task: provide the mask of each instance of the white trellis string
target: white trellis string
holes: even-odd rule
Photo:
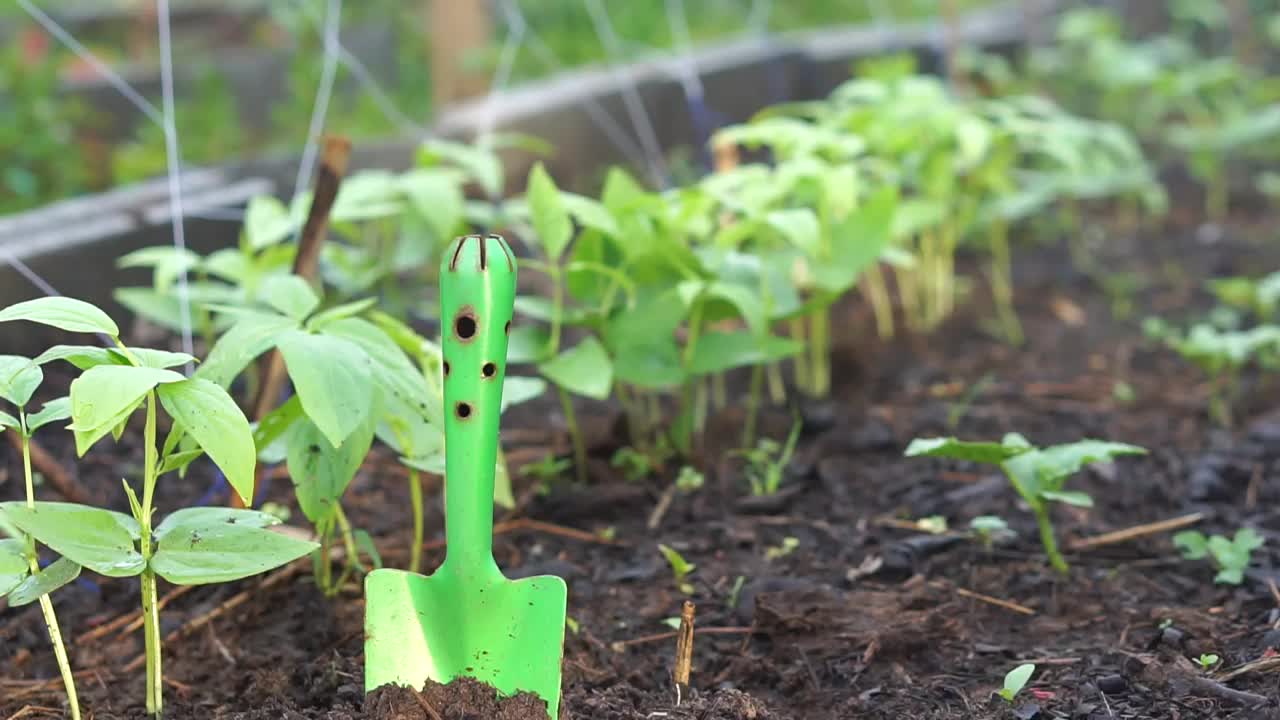
[[[132,87],[122,77],[103,62],[48,15],[28,0],[17,0],[20,7],[49,33],[70,49],[82,60],[87,63],[120,93],[157,125],[163,126],[164,122],[161,111]]]
[[[171,223],[174,247],[182,254],[186,251],[181,182],[181,162],[175,116],[174,85],[169,0],[157,0],[157,10],[163,106],[163,128],[165,140]],[[178,275],[177,282],[180,312],[182,351],[194,357],[194,350],[188,277],[187,271],[183,269]],[[194,370],[193,362],[188,361],[186,368],[188,375]]]
[[[646,162],[643,150],[639,148],[617,122],[592,96],[583,97],[583,107],[591,121],[604,132],[609,141],[636,167],[644,166]],[[507,24],[513,27],[519,26],[524,28],[524,43],[542,64],[553,71],[563,69],[564,65],[556,56],[554,52],[528,23],[521,10],[514,0],[503,0],[502,7]]]
[[[313,106],[304,147],[296,176],[293,197],[297,197],[301,192],[304,184],[314,171],[318,147],[319,137],[323,129],[336,75],[341,14],[342,4],[341,0],[329,0],[326,13],[323,39],[324,53],[320,80]],[[301,229],[294,230],[295,241]]]
[[[665,184],[666,173],[661,148],[631,72],[619,63],[622,55],[621,45],[606,11],[600,0],[584,0],[585,7],[590,15],[598,36],[604,45],[607,53],[610,57],[610,70],[621,82],[624,104],[628,111],[633,127],[640,138],[655,182]]]

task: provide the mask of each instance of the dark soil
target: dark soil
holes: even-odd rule
[[[446,685],[429,681],[421,691],[397,686],[384,686],[367,695],[364,708],[367,717],[383,720],[547,720],[547,702],[533,694],[519,693],[513,696],[500,698],[491,686],[469,678],[460,678]]]
[[[561,484],[545,498],[520,481],[524,499],[514,515],[592,533],[613,527],[614,543],[528,526],[498,535],[494,550],[510,576],[559,573],[571,586],[563,706],[570,717],[596,720],[657,718],[929,719],[1280,718],[1280,401],[1266,378],[1249,376],[1234,431],[1216,430],[1206,418],[1204,378],[1177,358],[1143,341],[1137,325],[1149,312],[1184,319],[1208,309],[1200,288],[1205,277],[1280,269],[1280,246],[1263,223],[1244,223],[1224,234],[1177,223],[1138,235],[1110,230],[1092,252],[1100,268],[1134,273],[1140,289],[1128,299],[1104,294],[1099,276],[1080,272],[1062,247],[1040,247],[1020,254],[1018,302],[1029,343],[1011,350],[978,330],[991,311],[980,292],[946,327],[929,336],[878,343],[863,304],[853,299],[838,323],[836,386],[831,402],[804,405],[805,432],[780,500],[748,502],[741,466],[726,453],[736,444],[742,417],[732,405],[717,416],[698,460],[708,477],[704,490],[677,498],[653,530],[647,519],[678,466],[649,482],[627,483],[607,462],[621,442],[616,415],[604,406],[583,404],[595,464],[590,488]],[[320,597],[303,562],[256,591],[263,580],[194,588],[164,608],[166,686],[168,718],[333,719],[427,716],[412,694],[384,692],[365,702],[362,673],[362,600],[358,582],[332,601]],[[993,439],[1015,429],[1041,445],[1095,436],[1141,444],[1152,453],[1086,471],[1071,482],[1097,500],[1091,511],[1060,506],[1053,517],[1073,570],[1065,579],[1046,567],[1031,518],[1004,481],[985,467],[901,457],[912,437],[942,434]],[[88,576],[55,596],[89,718],[141,718],[142,672],[123,668],[141,654],[142,632],[131,628],[82,637],[138,607],[136,583]],[[38,610],[32,606],[0,614],[0,717],[60,717],[60,689]],[[1229,534],[1248,524],[1267,538],[1242,587],[1216,586],[1209,563],[1182,561],[1165,533],[1083,550],[1073,549],[1080,538],[1200,512],[1199,530]],[[346,496],[351,520],[377,537],[387,565],[404,566],[411,524],[404,474],[380,455],[369,462]],[[675,638],[666,624],[684,601],[655,545],[676,547],[692,564],[698,616],[692,695],[676,706],[670,674]],[[554,401],[513,409],[504,422],[504,440],[513,468],[569,449]],[[123,510],[118,478],[136,476],[136,455],[126,442],[96,450],[77,472],[106,502]],[[211,480],[206,469],[164,482],[161,514],[203,496]],[[977,515],[1001,515],[1018,535],[988,550],[959,533]],[[1023,661],[1038,665],[1032,681],[1012,705],[994,697],[1005,673]],[[6,443],[0,469],[0,499],[20,498],[19,465]],[[427,688],[443,717],[509,717],[496,708],[462,710]],[[192,632],[189,623],[246,590],[253,599]],[[791,427],[788,409],[770,410],[762,428],[779,439]],[[954,532],[934,535],[915,529],[914,519],[944,515]],[[290,483],[279,477],[270,488],[270,499],[287,503]],[[49,450],[72,457],[69,442],[49,433]],[[438,538],[442,517],[433,500],[427,526]],[[1222,662],[1207,673],[1193,661],[1211,652]],[[1134,401],[1116,394],[1118,382],[1133,387]],[[1131,315],[1112,315],[1124,300],[1135,304]],[[795,537],[794,552],[767,555]],[[429,546],[428,564],[440,560],[439,543]]]

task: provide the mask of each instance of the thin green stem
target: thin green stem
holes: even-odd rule
[[[711,377],[711,398],[712,408],[718,411],[723,409],[727,404],[727,382],[726,373],[722,372],[716,372]]]
[[[1067,574],[1069,569],[1067,563],[1059,550],[1050,517],[1048,507],[1042,503],[1033,506],[1033,512],[1037,522],[1042,545],[1052,567],[1061,574]]]
[[[829,315],[827,309],[820,309],[813,312],[809,319],[810,333],[808,349],[811,368],[809,375],[811,382],[811,392],[814,397],[822,398],[828,396],[830,389],[830,349]]]
[[[63,682],[72,719],[79,720],[80,711],[74,678],[50,594],[45,594],[38,599]],[[28,508],[34,508],[34,487],[30,456],[30,436],[28,432],[25,411],[20,408],[20,429],[22,440],[23,469],[26,487],[26,503]],[[28,536],[27,558],[32,575],[40,571],[33,537]]]
[[[768,363],[765,370],[768,390],[770,401],[775,406],[784,404],[786,401],[786,388],[782,373],[781,364],[777,361]]]
[[[796,386],[807,393],[811,386],[811,379],[809,375],[809,367],[803,353],[793,359],[793,378]],[[790,338],[803,346],[806,345],[806,333],[804,319],[800,317],[789,320],[788,324]]]
[[[764,365],[757,364],[753,366],[751,376],[741,444],[743,448],[749,448],[754,446],[756,429],[766,369]]]
[[[876,322],[878,336],[883,340],[892,339],[894,332],[894,323],[892,302],[889,295],[883,272],[879,264],[873,264],[866,272],[863,287],[863,291],[871,305]]]
[[[424,506],[420,475],[417,470],[411,468],[409,474],[409,482],[413,520],[413,538],[409,568],[410,572],[419,573],[421,569],[422,546],[424,541]]]
[[[585,485],[588,479],[585,443],[581,434],[571,396],[564,388],[557,386],[557,391],[573,447],[575,472],[578,483]]]
[[[1005,342],[1014,345],[1021,345],[1024,337],[1020,322],[1013,304],[1012,261],[1008,239],[1007,226],[1001,221],[992,226],[989,240],[991,252],[991,285],[997,308],[997,313]]]
[[[154,495],[157,478],[158,461],[156,441],[157,433],[157,395],[153,390],[148,393],[146,404],[146,422],[144,432],[144,475],[143,498],[139,522],[141,526],[141,553],[148,564],[141,575],[141,586],[147,679],[146,706],[148,715],[158,718],[162,717],[163,701],[162,678],[162,654],[158,611],[156,578],[149,565],[152,554],[151,538]]]
[[[358,549],[355,543],[353,529],[340,504],[335,504],[334,511],[334,517],[337,522],[347,557],[344,569],[338,580],[332,587],[332,592],[335,596],[354,572],[359,563]]]

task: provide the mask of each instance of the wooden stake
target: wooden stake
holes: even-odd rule
[[[1125,542],[1147,536],[1161,533],[1195,524],[1204,518],[1202,513],[1193,513],[1187,515],[1132,527],[1095,536],[1078,539],[1069,543],[1069,548],[1073,550],[1090,549]]]
[[[677,698],[676,705],[678,706],[689,688],[691,672],[696,606],[690,600],[683,603],[680,625],[677,635],[675,665],[673,674],[676,687]]]
[[[327,230],[330,214],[348,165],[351,148],[351,140],[337,136],[326,136],[323,141],[323,148],[308,215],[299,238],[299,244],[292,269],[294,274],[314,283],[317,275],[321,245]],[[285,369],[282,357],[278,351],[272,350],[260,363],[262,381],[253,403],[253,417],[258,422],[273,409],[280,395],[285,377]],[[245,507],[246,500],[232,492],[232,507]],[[262,481],[260,468],[256,481]]]

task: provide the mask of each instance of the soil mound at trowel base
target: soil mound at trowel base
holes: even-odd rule
[[[368,720],[548,720],[546,702],[532,693],[521,693],[508,697],[499,698],[495,688],[472,678],[461,677],[445,685],[429,680],[420,693],[408,688],[390,685],[375,690],[366,696],[364,709]]]

